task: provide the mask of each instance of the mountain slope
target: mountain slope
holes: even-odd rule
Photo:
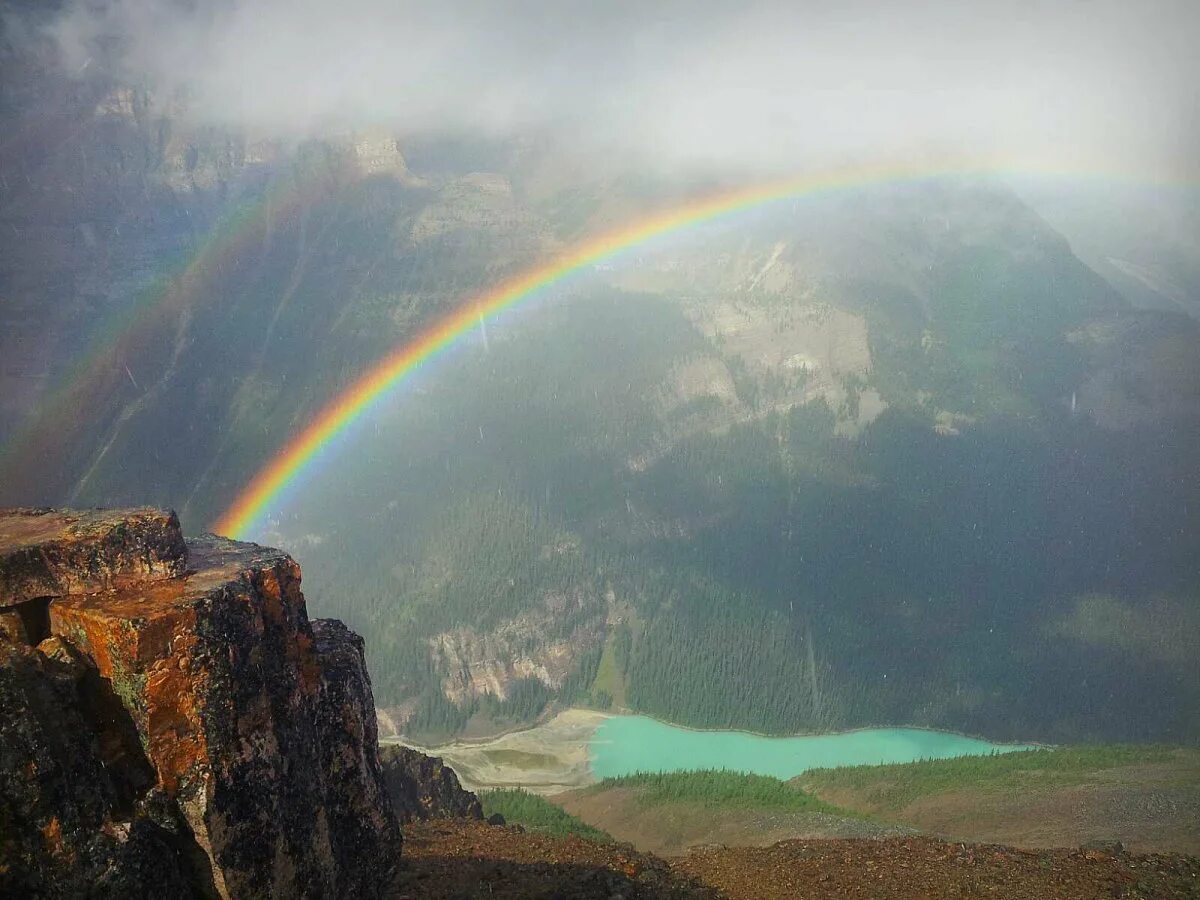
[[[405,383],[255,535],[285,545],[310,565],[313,604],[367,633],[380,701],[398,728],[425,735],[493,729],[531,720],[550,702],[636,709],[688,724],[785,732],[878,723],[916,723],[1023,740],[1194,738],[1200,689],[1189,663],[1198,586],[1189,539],[1200,529],[1193,433],[1200,419],[1200,328],[1181,313],[1133,309],[1011,191],[976,179],[934,179],[772,204],[646,244],[526,303]],[[363,133],[292,143],[191,127],[178,108],[125,84],[50,76],[37,48],[7,49],[4,118],[21,138],[5,144],[0,227],[17,236],[0,256],[1,501],[164,504],[211,522],[262,464],[367,366],[469,296],[589,235],[706,188],[562,161],[535,140],[474,143]]]

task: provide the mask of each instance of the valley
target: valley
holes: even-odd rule
[[[946,839],[1029,848],[1119,844],[1138,853],[1200,853],[1200,753],[1191,747],[1104,745],[1036,749],[986,743],[937,732],[873,731],[788,739],[681,729],[635,716],[613,716],[571,709],[533,728],[479,741],[460,741],[426,750],[451,764],[467,786],[484,794],[499,789],[540,795],[580,823],[650,853],[672,857],[702,846],[768,846],[783,840],[891,837],[922,834]],[[547,814],[535,813],[531,797],[528,811],[508,800],[502,807],[511,821],[544,831]],[[620,768],[602,763],[606,752],[620,761]]]
[[[1197,0],[1003,3],[593,3],[384,0],[5,0],[0,12],[0,896],[221,898],[288,897],[436,900],[930,900],[1200,900],[1200,66]]]
[[[844,731],[884,722],[1030,742],[1197,740],[1200,707],[1193,536],[1200,531],[1200,494],[1191,439],[1200,416],[1200,324],[1158,291],[1193,283],[1187,243],[1089,227],[1061,198],[1000,176],[933,171],[778,198],[636,242],[469,329],[382,399],[241,536],[284,547],[305,565],[311,606],[365,634],[384,729],[426,746],[522,729],[556,708],[630,711],[696,728],[783,734]],[[193,532],[212,527],[253,476],[365,371],[473,298],[573,251],[592,237],[745,185],[717,175],[648,176],[537,141],[420,136],[368,127],[292,143],[196,125],[139,87],[48,75],[10,102],[24,139],[0,149],[7,168],[27,175],[1,184],[0,228],[15,237],[0,248],[0,503],[154,504],[178,509]],[[1186,196],[1154,196],[1155,210],[1187,223]],[[43,105],[74,128],[70,145],[54,142]],[[1110,258],[1141,274],[1138,288],[1100,263]]]
[[[1007,845],[1030,849],[1071,846],[1113,847],[1119,843],[1134,853],[1200,853],[1200,770],[1200,754],[1193,748],[1100,746],[1019,752],[1000,756],[965,757],[880,766],[863,766],[813,770],[789,780],[729,773],[671,774],[610,779],[548,798],[582,821],[649,852],[674,856],[701,845],[766,846],[785,839],[867,837],[925,834],[948,840]]]
[[[789,779],[813,768],[881,763],[905,763],[913,760],[1012,752],[1026,749],[1020,745],[997,744],[956,734],[917,729],[867,729],[836,734],[777,737],[730,731],[684,728],[641,716],[610,714],[584,709],[568,709],[537,725],[484,739],[466,740],[417,748],[447,760],[470,790],[519,787],[536,793],[547,794],[637,773],[688,770],[727,770]],[[383,735],[385,743],[399,739]]]
[[[1194,653],[1196,580],[1187,539],[1200,515],[1187,429],[1200,417],[1200,326],[1183,316],[1133,309],[1003,185],[936,178],[757,210],[646,246],[497,318],[419,374],[341,443],[336,459],[260,524],[254,538],[286,547],[307,565],[313,607],[365,633],[385,724],[421,744],[496,733],[531,723],[551,704],[643,713],[690,726],[782,733],[846,730],[884,721],[1036,742],[1194,737],[1200,688],[1186,661]],[[423,173],[391,142],[352,141],[227,170],[248,215],[96,362],[112,379],[79,378],[40,422],[14,432],[3,459],[5,501],[114,503],[148,496],[137,474],[155,455],[172,459],[148,493],[203,524],[290,432],[371,360],[474,291],[555,250],[554,209],[532,201],[543,174],[535,157],[508,161],[503,174]],[[265,198],[304,213],[270,224],[257,218]],[[123,121],[133,140],[149,122]]]

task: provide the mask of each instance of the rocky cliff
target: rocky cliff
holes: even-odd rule
[[[476,796],[462,787],[455,772],[438,757],[432,757],[403,745],[390,745],[382,748],[380,754],[383,765],[384,778],[393,809],[403,823],[420,820],[456,818],[483,820],[482,805]]]
[[[297,563],[280,551],[209,536],[185,542],[175,515],[146,509],[102,513],[19,508],[0,513],[0,894],[131,896],[166,890],[181,896],[378,896],[390,889],[399,861],[400,834],[380,768],[371,688],[361,640],[337,621],[308,621]]]

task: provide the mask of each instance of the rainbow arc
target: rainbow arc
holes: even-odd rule
[[[381,359],[323,408],[258,471],[211,529],[232,537],[245,537],[290,486],[302,478],[322,451],[423,364],[447,350],[491,318],[575,274],[655,238],[772,202],[797,199],[875,185],[914,182],[950,175],[991,176],[1013,173],[1028,174],[1031,170],[1000,167],[960,166],[914,167],[885,165],[834,170],[722,193],[678,206],[581,242],[553,260],[531,268],[469,300]]]

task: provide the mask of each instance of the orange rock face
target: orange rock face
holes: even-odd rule
[[[102,830],[120,837],[139,821],[139,806],[157,810],[154,825],[172,832],[185,845],[179,854],[186,879],[217,895],[380,894],[395,873],[401,840],[379,769],[373,702],[359,639],[338,623],[321,651],[309,623],[296,562],[281,552],[212,536],[183,542],[174,514],[142,510],[116,513],[19,510],[0,514],[0,617],[0,636],[36,668],[36,656],[79,660],[82,672],[75,698],[82,718],[91,720],[96,752],[107,771],[136,770],[113,795],[134,794],[124,805],[107,799]],[[25,808],[17,814],[62,850],[82,843],[82,832],[65,831],[58,816]],[[13,733],[8,743],[37,744],[38,735]],[[29,678],[12,689],[28,691]]]
[[[124,581],[142,582],[182,575],[187,565],[187,550],[176,514],[148,508],[124,510],[64,510],[21,508],[0,511],[0,608],[37,598],[54,597],[111,589]]]

